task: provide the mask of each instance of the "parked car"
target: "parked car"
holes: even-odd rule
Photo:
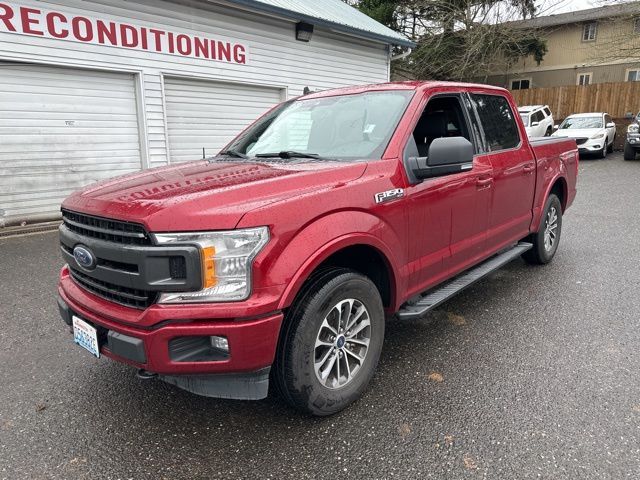
[[[625,142],[623,155],[625,160],[635,160],[637,154],[640,149],[640,112],[634,118],[633,122],[627,127],[627,132]]]
[[[526,129],[527,135],[531,138],[547,136],[552,135],[554,123],[553,116],[548,106],[544,105],[538,105],[536,106],[527,106],[519,107],[518,110]]]
[[[605,158],[607,154],[612,152],[616,134],[616,125],[607,113],[597,112],[599,113],[588,113],[576,114],[566,117],[553,134],[553,136],[560,137],[574,138],[581,154],[596,154],[602,158]]]
[[[535,265],[551,262],[559,246],[563,214],[575,198],[579,156],[573,140],[548,138],[529,141],[509,91],[496,87],[440,82],[412,82],[348,88],[312,94],[280,104],[254,123],[213,158],[149,170],[91,185],[67,198],[62,205],[61,252],[66,264],[60,274],[58,306],[77,343],[93,354],[136,366],[142,378],[158,378],[194,393],[214,397],[254,399],[266,397],[270,382],[290,404],[310,414],[334,414],[358,398],[372,378],[382,349],[386,315],[406,319],[419,318],[460,290],[520,255]]]

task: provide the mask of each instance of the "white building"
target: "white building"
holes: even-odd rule
[[[348,85],[388,81],[391,45],[411,46],[408,40],[338,0],[147,0],[139,1],[109,0],[0,0],[0,227],[57,218],[60,201],[72,191],[94,181],[150,167],[196,159],[214,154],[243,128],[277,102],[302,94],[304,89],[319,90]]]

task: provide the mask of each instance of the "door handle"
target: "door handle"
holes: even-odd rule
[[[476,181],[476,185],[481,188],[488,187],[493,183],[493,178],[491,177],[479,177]]]
[[[530,173],[534,171],[535,169],[535,165],[534,163],[525,164],[523,169],[525,173]]]

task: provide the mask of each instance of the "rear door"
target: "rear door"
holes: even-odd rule
[[[470,97],[481,126],[484,138],[484,146],[493,171],[493,193],[489,215],[487,238],[488,249],[496,250],[521,239],[528,234],[532,216],[532,208],[535,186],[535,157],[526,138],[526,134],[515,120],[515,108],[503,94],[497,93],[472,93]]]

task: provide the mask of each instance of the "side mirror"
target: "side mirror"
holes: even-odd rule
[[[444,137],[433,140],[429,148],[427,157],[413,157],[409,158],[409,165],[416,178],[421,179],[435,177],[464,171],[472,169],[473,165],[474,147],[465,137]]]
[[[540,124],[540,123],[536,121],[537,122],[533,122],[531,125],[532,127],[537,126]]]
[[[615,123],[614,122],[610,122],[606,124],[606,128],[613,128],[615,127]]]
[[[558,126],[557,124],[553,126],[553,130],[555,131],[559,129],[559,124]]]

